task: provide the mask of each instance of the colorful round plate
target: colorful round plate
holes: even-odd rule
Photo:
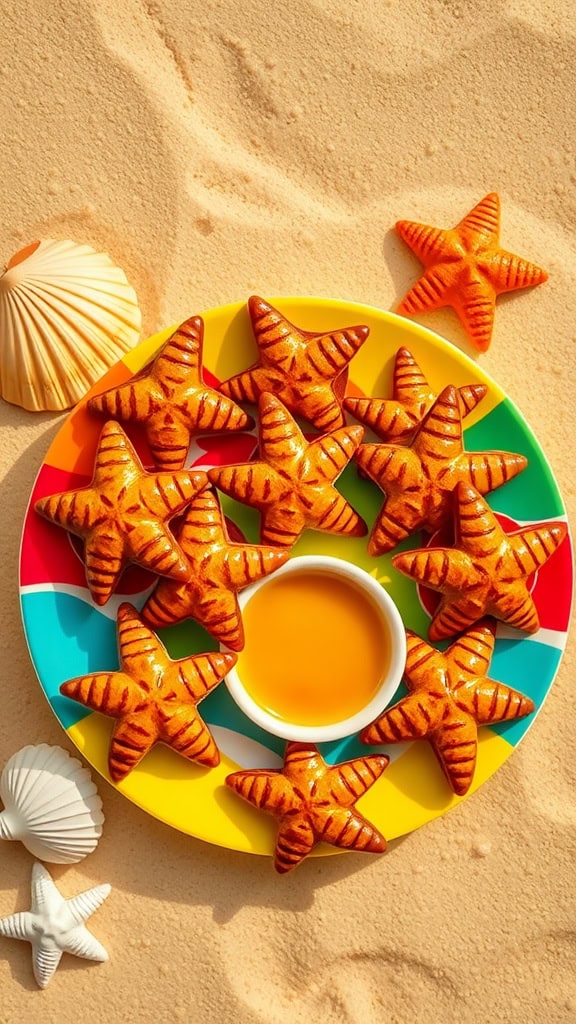
[[[70,535],[36,515],[32,505],[38,497],[87,484],[92,476],[94,452],[103,421],[89,415],[83,401],[69,416],[49,450],[34,487],[23,531],[20,578],[23,620],[33,663],[54,713],[82,754],[106,779],[108,745],[113,721],[59,695],[60,683],[73,676],[118,667],[115,616],[119,602],[127,598],[140,608],[153,582],[149,575],[131,567],[121,579],[121,589],[103,609],[95,607],[86,588],[80,548]],[[524,454],[530,460],[526,471],[490,495],[488,501],[508,530],[524,524],[566,518],[563,503],[545,457],[531,431],[503,391],[457,348],[415,323],[383,311],[349,302],[309,298],[272,299],[287,317],[304,328],[319,332],[361,322],[370,326],[370,336],[351,364],[348,393],[388,396],[395,353],[400,346],[408,346],[436,393],[448,384],[485,383],[489,391],[464,422],[466,450],[503,449]],[[256,728],[236,706],[223,684],[201,703],[201,714],[211,727],[222,754],[221,764],[211,771],[192,764],[160,743],[117,788],[149,813],[184,832],[222,846],[262,854],[272,853],[275,823],[238,798],[223,784],[228,773],[242,767],[280,767],[284,742]],[[534,578],[533,593],[542,625],[538,633],[528,637],[499,625],[490,676],[531,696],[537,712],[525,719],[481,729],[473,792],[505,761],[536,718],[552,683],[565,645],[572,593],[571,546],[567,539]],[[379,782],[360,800],[359,808],[390,839],[403,835],[445,812],[460,800],[452,794],[427,742],[388,747],[391,763]],[[415,585],[392,568],[390,557],[369,558],[365,539],[346,539],[308,531],[293,549],[293,555],[322,553],[351,560],[371,573],[392,593],[407,627],[425,636],[430,617]],[[235,304],[206,312],[204,362],[210,382],[222,381],[255,361],[255,347],[245,304]],[[202,466],[248,460],[255,447],[253,434],[200,438],[191,448],[189,464]],[[146,365],[174,328],[170,328],[142,343],[110,371],[93,390],[97,392],[123,382]],[[383,495],[349,465],[337,485],[371,526]],[[190,620],[159,633],[173,658],[215,647],[214,641]],[[258,541],[257,518],[252,510],[223,497],[224,512],[239,529],[231,534]],[[320,748],[329,762],[341,761],[371,750],[354,736]],[[130,424],[127,429],[146,466],[152,466],[146,442]],[[418,533],[402,545],[403,549],[422,545]],[[334,853],[334,848],[321,846],[318,853]]]

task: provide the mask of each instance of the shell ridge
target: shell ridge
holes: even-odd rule
[[[122,270],[105,254],[71,241],[44,240],[30,255],[24,255],[0,277],[0,393],[5,400],[32,410],[59,410],[73,406],[107,370],[130,350],[140,337],[141,317],[135,293]]]
[[[102,832],[104,817],[101,799],[88,771],[81,763],[61,748],[42,744],[23,748],[11,756],[0,777],[0,795],[6,809],[0,815],[0,839],[20,839],[32,854],[42,860],[55,863],[76,863],[95,849]]]

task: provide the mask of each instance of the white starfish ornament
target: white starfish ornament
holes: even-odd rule
[[[32,946],[34,976],[40,988],[45,988],[56,970],[64,952],[95,961],[103,962],[108,960],[108,953],[86,928],[83,923],[100,907],[111,891],[111,886],[107,884],[98,886],[67,900],[59,892],[46,868],[38,862],[32,867],[31,896],[31,911],[16,913],[0,920],[0,935],[30,942]]]

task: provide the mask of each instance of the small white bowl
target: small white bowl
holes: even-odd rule
[[[290,740],[304,742],[324,742],[340,739],[360,731],[372,722],[386,707],[394,695],[403,675],[406,658],[406,636],[403,622],[397,607],[388,593],[375,579],[362,569],[346,561],[331,556],[300,556],[291,559],[277,571],[247,588],[238,595],[240,608],[244,609],[256,592],[284,575],[305,571],[334,576],[349,581],[367,596],[382,619],[383,628],[389,635],[391,651],[387,670],[370,702],[351,717],[325,725],[305,725],[278,719],[262,708],[247,691],[235,666],[227,675],[226,684],[231,695],[243,712],[255,723],[271,734]]]

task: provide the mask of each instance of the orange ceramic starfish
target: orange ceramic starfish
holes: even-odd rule
[[[287,744],[283,770],[240,771],[227,776],[226,784],[242,797],[258,808],[277,817],[279,821],[275,853],[275,868],[280,873],[286,873],[298,865],[320,840],[350,850],[380,853],[386,850],[386,840],[355,808],[355,803],[383,773],[389,761],[388,756],[371,755],[332,766],[328,766],[314,745],[292,742]]]
[[[567,534],[567,525],[562,522],[553,522],[506,534],[488,505],[474,488],[459,482],[455,492],[455,545],[450,548],[427,548],[399,554],[392,559],[394,567],[419,583],[438,591],[443,595],[429,630],[430,640],[439,640],[456,634],[487,614],[528,633],[535,633],[539,627],[538,615],[527,585],[527,578],[548,560]]]
[[[346,410],[367,427],[371,428],[380,439],[388,443],[405,444],[409,443],[419,425],[437,397],[410,351],[403,346],[397,351],[393,375],[393,390],[391,399],[369,398],[345,398],[343,403]],[[473,410],[487,392],[487,386],[480,384],[461,386],[457,389],[463,417]]]
[[[323,333],[304,331],[292,324],[277,310],[259,297],[254,296],[249,299],[248,306],[259,354],[259,362],[221,385],[221,392],[237,401],[255,403],[263,392],[270,392],[278,396],[290,411],[301,416],[323,432],[344,426],[345,420],[335,389],[338,379],[347,368],[351,359],[367,338],[370,329],[366,326],[356,326]]]
[[[147,372],[90,399],[88,405],[90,411],[107,415],[121,421],[142,423],[154,462],[161,469],[174,471],[184,466],[192,437],[198,433],[234,431],[249,429],[254,425],[253,420],[233,402],[205,383],[203,379],[202,360],[204,325],[201,317],[192,317],[182,324],[163,347]]]
[[[363,427],[345,427],[308,442],[283,404],[275,396],[265,393],[259,399],[259,461],[235,466],[217,467],[208,471],[209,479],[228,495],[259,510],[262,516],[261,541],[287,547],[293,545],[306,527],[348,536],[363,536],[366,532],[366,525],[335,487],[334,483],[356,450],[363,435]]]
[[[236,594],[245,587],[278,569],[287,559],[289,552],[257,545],[230,543],[223,516],[217,497],[210,489],[202,492],[191,504],[178,533],[178,540],[191,569],[185,580],[161,580],[144,606],[142,614],[144,621],[154,627],[162,627],[190,617],[196,620],[221,643],[235,650],[241,650],[244,644],[244,633]]]
[[[87,585],[96,604],[103,605],[110,597],[126,564],[133,562],[157,574],[180,578],[188,576],[189,567],[167,524],[208,482],[206,474],[200,471],[190,471],[149,473],[145,471],[132,445],[118,423],[109,420],[102,429],[96,455],[94,476],[90,486],[53,495],[36,501],[35,509],[40,514],[84,540]]]
[[[426,416],[409,446],[374,444],[362,444],[355,457],[359,467],[385,492],[386,498],[372,530],[368,548],[370,554],[375,556],[388,552],[413,532],[422,528],[432,533],[452,517],[452,491],[459,481],[473,484],[483,494],[493,490],[521,472],[528,465],[525,456],[503,452],[467,452],[463,450],[461,417],[457,390],[449,384],[442,392]]]
[[[517,691],[487,677],[494,648],[494,633],[488,621],[483,621],[468,630],[443,653],[436,650],[414,633],[407,630],[407,655],[405,678],[410,692],[362,732],[362,741],[371,744],[406,742],[425,738],[429,740],[452,789],[461,797],[469,790],[475,772],[478,726],[514,719],[531,713],[534,709],[533,701]]]
[[[117,782],[125,778],[157,742],[163,742],[188,759],[210,768],[220,762],[219,752],[209,730],[198,713],[196,705],[219,683],[236,662],[236,654],[213,652],[171,660],[159,639],[143,623],[135,608],[124,602],[119,608],[117,622],[120,663],[120,671],[94,673],[69,680],[59,688],[62,694],[83,704],[91,709],[119,719],[112,734],[109,756],[109,769],[112,779]]]
[[[500,203],[498,194],[490,193],[453,229],[443,230],[416,222],[398,220],[396,228],[401,237],[425,266],[426,271],[404,298],[398,308],[398,313],[410,315],[424,311],[450,306],[456,311],[472,343],[481,351],[487,350],[491,341],[496,297],[500,294],[540,284],[547,280],[548,274],[537,266],[499,247],[500,219]]]

